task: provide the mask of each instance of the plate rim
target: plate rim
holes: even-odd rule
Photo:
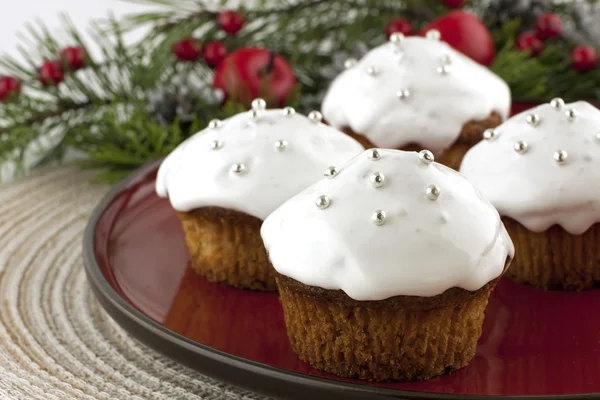
[[[144,344],[171,359],[216,380],[267,396],[276,396],[287,399],[323,398],[328,400],[341,399],[414,399],[467,400],[483,399],[490,400],[520,399],[537,400],[583,400],[600,399],[600,393],[555,395],[539,395],[515,396],[436,393],[394,389],[338,381],[290,371],[233,355],[192,340],[165,327],[144,314],[122,297],[110,284],[102,272],[96,257],[94,244],[97,225],[107,209],[122,192],[136,185],[141,179],[157,169],[164,158],[159,158],[139,168],[111,188],[97,204],[89,218],[84,231],[82,247],[82,254],[86,276],[96,298],[107,313],[132,336]],[[191,362],[189,358],[199,358],[199,362]]]

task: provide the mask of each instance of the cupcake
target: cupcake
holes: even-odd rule
[[[467,150],[481,140],[484,130],[499,125],[508,115],[511,103],[510,91],[506,83],[488,69],[455,50],[446,43],[441,41],[439,31],[428,31],[427,37],[404,37],[399,33],[392,35],[389,42],[371,50],[360,61],[350,60],[346,62],[347,69],[334,79],[323,100],[322,111],[325,119],[333,126],[344,131],[361,142],[367,148],[378,147],[409,150],[431,149],[438,161],[457,170],[461,160]]]
[[[256,99],[251,111],[238,114],[223,121],[212,120],[207,128],[197,133],[179,145],[161,164],[156,178],[156,191],[159,196],[168,198],[182,223],[192,268],[209,280],[241,288],[268,291],[276,291],[274,272],[269,263],[260,235],[260,227],[264,219],[283,202],[319,179],[328,166],[347,160],[365,150],[358,142],[339,131],[322,123],[320,112],[312,112],[308,117],[295,113],[292,108],[266,110],[264,100]]]
[[[600,110],[583,101],[566,104],[559,98],[514,116],[495,129],[486,132],[486,140],[475,146],[466,154],[460,170],[498,210],[515,244],[517,253],[513,265],[506,276],[516,281],[545,289],[579,290],[594,287],[600,280],[600,137]]]
[[[381,381],[397,380],[408,381],[426,380],[466,366],[474,356],[489,296],[512,259],[514,248],[497,212],[460,173],[433,161],[432,153],[424,149],[421,153],[396,150],[370,149],[357,156],[331,174],[287,201],[267,218],[261,227],[261,234],[276,274],[289,340],[299,358],[316,368],[342,377]]]

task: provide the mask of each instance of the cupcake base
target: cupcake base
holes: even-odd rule
[[[489,296],[499,279],[494,280],[475,292],[454,288],[434,297],[399,296],[380,301],[355,301],[339,290],[329,290],[308,286],[277,273],[277,279],[289,339],[292,347],[300,359],[317,369],[347,378],[355,378],[372,381],[422,381],[465,367],[474,357],[477,343],[481,334],[485,311]]]
[[[464,156],[469,149],[483,139],[483,132],[487,129],[494,128],[502,123],[502,117],[497,112],[492,112],[486,120],[475,120],[467,122],[463,127],[459,136],[453,145],[443,153],[435,155],[436,161],[449,167],[455,170],[459,170],[460,165]],[[377,147],[366,137],[361,134],[357,133],[347,127],[342,130],[356,140],[367,149]],[[417,144],[410,144],[400,149],[407,151],[420,151],[426,148]]]
[[[510,269],[506,272],[506,276],[516,282],[530,285],[547,290],[563,290],[578,291],[600,286],[600,224],[594,224],[584,233],[580,235],[573,235],[556,225],[543,232],[537,233],[529,230],[519,223],[509,218],[502,219],[514,243],[516,250],[516,255]]]
[[[181,221],[186,237],[186,244],[190,257],[190,263],[192,268],[212,282],[221,283],[243,289],[266,291],[277,291],[275,272],[270,263],[260,235],[261,220],[252,216],[239,212],[217,207],[204,207],[187,213],[179,212],[178,216]]]

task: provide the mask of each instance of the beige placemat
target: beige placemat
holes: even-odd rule
[[[0,186],[0,399],[46,399],[50,400],[85,399],[264,399],[259,396],[225,385],[185,368],[149,349],[133,339],[106,314],[96,301],[86,281],[81,254],[82,235],[88,216],[109,187],[89,184],[90,174],[70,167],[60,167],[38,172],[21,180]]]

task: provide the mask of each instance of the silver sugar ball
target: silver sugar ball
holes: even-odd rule
[[[400,44],[403,40],[405,38],[404,34],[403,34],[399,32],[395,32],[391,34],[389,39],[390,41],[391,42],[395,44]]]
[[[376,225],[380,226],[384,224],[386,219],[386,215],[385,211],[381,210],[375,210],[372,215],[372,222]]]
[[[426,32],[426,38],[432,40],[437,40],[435,41],[441,40],[441,34],[438,30],[434,29],[432,29]]]
[[[483,134],[483,138],[487,140],[492,140],[496,139],[497,135],[497,132],[493,129],[486,129]]]
[[[222,126],[222,122],[218,119],[214,119],[209,122],[208,127],[211,129],[216,129],[221,127]]]
[[[564,107],[565,103],[563,99],[559,98],[554,98],[549,103],[551,107],[557,110],[561,110]]]
[[[404,100],[409,98],[410,97],[410,93],[409,89],[401,89],[396,92],[396,95],[399,99]]]
[[[322,114],[318,111],[312,111],[308,114],[308,118],[314,123],[319,123],[321,122],[323,118]]]
[[[237,174],[239,174],[245,171],[246,168],[244,164],[240,163],[235,163],[237,164],[233,164],[231,168],[231,171]]]
[[[418,156],[420,161],[424,164],[428,165],[434,162],[434,156],[432,152],[428,150],[424,149],[419,152]]]
[[[437,73],[441,75],[447,75],[450,73],[451,69],[450,65],[446,64],[445,65],[441,65],[437,67]]]
[[[223,146],[223,142],[219,140],[213,140],[211,143],[210,147],[212,150],[216,150],[221,148]]]
[[[522,154],[526,153],[528,150],[528,145],[526,142],[522,141],[518,141],[514,144],[513,148],[517,153]]]
[[[530,125],[535,127],[539,125],[541,121],[539,115],[533,113],[526,116],[526,122]]]
[[[440,194],[440,192],[437,186],[433,185],[431,185],[427,187],[425,192],[428,199],[434,201],[438,199]]]
[[[260,117],[260,110],[256,109],[253,109],[249,111],[249,114],[252,119],[258,120]]]
[[[277,140],[275,143],[275,148],[279,151],[281,151],[285,150],[288,144],[287,141],[283,140]]]
[[[450,55],[448,54],[444,54],[442,57],[442,65],[448,65],[452,64],[452,59]]]
[[[283,108],[283,110],[282,111],[285,116],[290,116],[295,114],[295,109],[292,107],[288,107],[290,106]]]
[[[323,210],[321,209],[325,209],[329,207],[331,203],[331,200],[326,196],[324,195],[320,195],[315,201],[315,203],[318,209]]]
[[[251,104],[252,109],[259,110],[265,110],[267,105],[266,104],[265,100],[261,98],[256,98],[258,99],[254,99]]]
[[[344,68],[346,69],[350,69],[357,65],[357,60],[353,58],[348,58],[344,63]]]
[[[371,76],[375,76],[379,75],[380,71],[379,69],[373,66],[369,66],[367,69],[367,74]]]
[[[574,109],[570,109],[565,112],[565,113],[569,121],[573,121],[577,118],[578,114],[576,110]]]
[[[566,151],[562,150],[559,150],[554,153],[554,160],[559,164],[564,164],[566,161],[568,157],[568,153]]]
[[[382,158],[381,154],[378,149],[371,149],[367,150],[367,155],[370,160],[378,160]]]
[[[381,188],[384,184],[385,178],[384,174],[383,174],[379,172],[375,172],[370,176],[369,180],[373,187],[377,188]]]
[[[329,166],[324,173],[324,176],[328,178],[332,178],[339,174],[339,169],[334,166]]]

